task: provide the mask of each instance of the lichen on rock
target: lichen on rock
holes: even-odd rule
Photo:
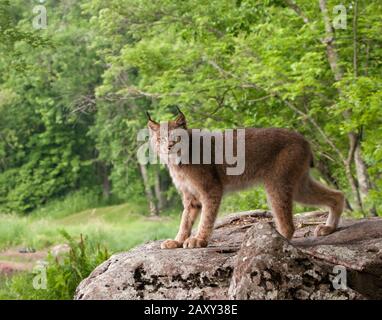
[[[275,230],[270,212],[257,210],[234,214],[224,218],[216,224],[213,236],[207,248],[162,250],[159,241],[149,242],[127,252],[114,255],[107,261],[96,268],[87,279],[83,280],[77,289],[75,299],[353,299],[382,298],[382,219],[375,218],[358,220],[343,220],[339,230],[329,236],[317,238],[312,236],[314,227],[325,220],[325,212],[308,213],[296,216],[295,223],[297,228],[295,236],[290,243]],[[335,271],[337,265],[345,274],[339,288],[335,287],[336,280],[339,276]]]

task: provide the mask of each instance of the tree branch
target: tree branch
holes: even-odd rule
[[[293,111],[309,121],[318,131],[324,139],[332,148],[338,155],[343,163],[346,164],[346,160],[344,156],[340,150],[336,147],[334,143],[326,134],[316,121],[310,116],[299,109],[291,102],[281,97],[280,93],[273,91],[268,91],[269,96],[273,96],[276,97],[283,102]],[[225,70],[214,61],[209,59],[206,59],[207,62],[222,74],[226,76],[230,76],[243,82],[242,78],[230,72]],[[267,92],[267,90],[254,83],[245,83],[240,85],[240,87],[245,88],[255,88],[255,89]]]
[[[301,9],[295,2],[296,1],[290,0],[285,0],[286,4],[293,10],[303,19],[304,23],[308,24],[310,21],[309,19],[304,13]]]

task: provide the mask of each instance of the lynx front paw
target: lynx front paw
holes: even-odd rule
[[[314,233],[314,234],[316,237],[323,236],[333,233],[335,231],[335,227],[323,225],[318,225],[315,230]]]
[[[193,237],[189,237],[191,238],[186,239],[184,243],[183,244],[183,248],[198,248],[205,247],[209,244],[208,243],[206,240],[198,238]]]
[[[182,243],[179,242],[175,240],[170,239],[163,241],[161,244],[161,249],[173,249],[182,247]]]

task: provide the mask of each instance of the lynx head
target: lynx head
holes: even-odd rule
[[[185,116],[177,106],[178,114],[175,120],[171,120],[166,122],[159,123],[153,120],[152,119],[148,112],[147,114],[148,118],[148,126],[150,133],[150,141],[153,148],[159,155],[169,155],[180,150],[174,146],[180,142],[179,129],[187,129],[186,120]]]

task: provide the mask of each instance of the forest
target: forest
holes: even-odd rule
[[[279,127],[292,129],[301,133],[310,141],[314,154],[315,169],[311,173],[320,181],[346,193],[346,214],[353,217],[368,217],[382,215],[382,4],[378,1],[352,0],[213,0],[209,1],[141,0],[48,0],[42,1],[0,0],[0,250],[17,245],[47,247],[57,242],[41,221],[50,217],[70,219],[71,214],[95,208],[120,208],[112,214],[116,226],[124,211],[151,218],[150,237],[159,238],[172,234],[178,220],[181,202],[164,165],[140,165],[137,160],[137,132],[147,125],[146,110],[159,121],[175,118],[176,107],[181,108],[193,128],[222,129],[244,127]],[[267,207],[264,191],[260,188],[233,195],[224,201],[222,211],[233,212]],[[114,238],[107,242],[100,231],[88,232],[76,226],[63,236],[73,241],[83,234],[102,243],[112,251],[128,249]],[[136,239],[123,238],[130,246],[145,240],[140,231],[135,231]],[[17,293],[14,297],[24,297],[15,283],[7,284]],[[88,264],[85,271],[72,282],[77,284],[91,269]],[[97,263],[105,257],[94,247]],[[124,234],[110,227],[110,233]],[[74,284],[67,290],[72,293]]]

